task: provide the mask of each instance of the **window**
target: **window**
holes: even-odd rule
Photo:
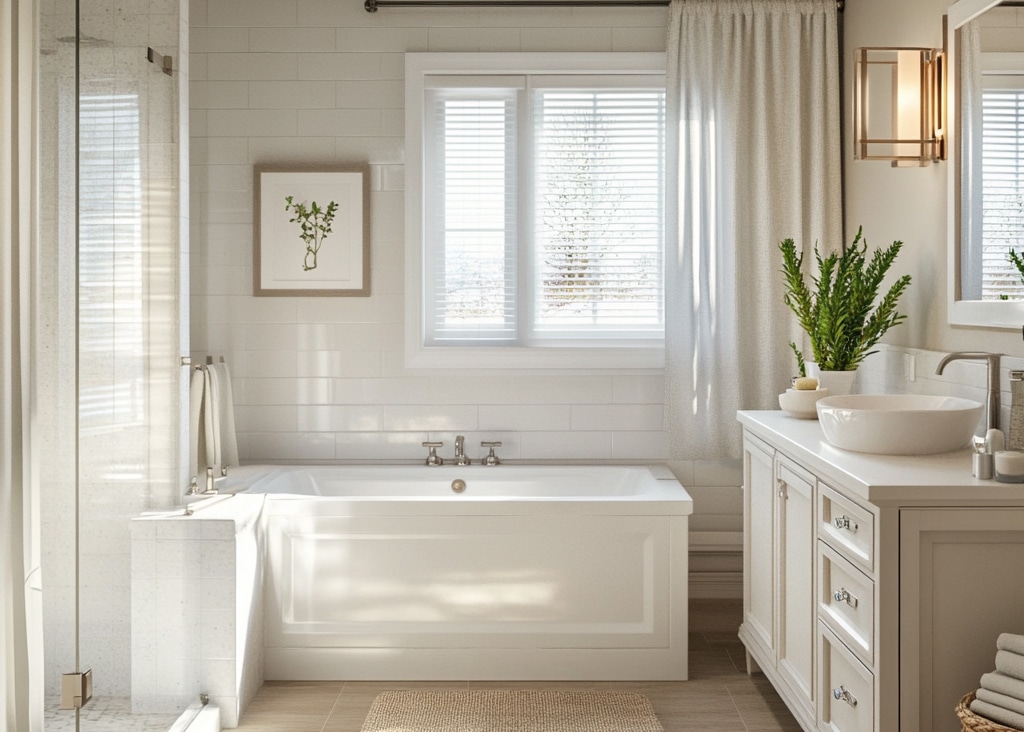
[[[983,54],[982,124],[981,179],[983,215],[981,252],[982,299],[1024,299],[1024,288],[1020,273],[1007,257],[1010,249],[1024,255],[1024,136],[1024,54]]]
[[[662,54],[410,54],[407,64],[407,212],[409,269],[407,349],[411,365],[660,367],[663,363],[664,319],[663,290],[665,89]]]

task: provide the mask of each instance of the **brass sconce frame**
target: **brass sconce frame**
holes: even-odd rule
[[[862,160],[891,160],[894,167],[909,165],[928,166],[931,162],[946,159],[946,81],[945,52],[939,49],[879,47],[856,49],[854,84],[854,158]]]

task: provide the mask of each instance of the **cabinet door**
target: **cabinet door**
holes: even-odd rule
[[[779,624],[777,643],[779,672],[805,704],[809,712],[813,714],[814,693],[815,623],[816,597],[814,591],[815,574],[814,563],[815,551],[814,478],[781,455],[777,458],[778,484],[778,596],[777,601]]]
[[[775,609],[774,594],[775,572],[775,530],[776,484],[774,470],[774,452],[749,435],[744,445],[744,637],[760,645],[767,658],[775,660]]]
[[[1024,565],[1024,509],[1015,507],[904,510],[900,512],[900,643],[899,729],[908,732],[958,732],[961,724],[951,710],[962,696],[978,687],[979,677],[995,667],[996,639],[1001,632],[1024,634],[1024,585],[1021,581],[1021,569]]]

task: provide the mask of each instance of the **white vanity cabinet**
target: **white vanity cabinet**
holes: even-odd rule
[[[953,710],[961,696],[977,688],[980,676],[994,667],[995,641],[1000,632],[1024,633],[1024,487],[971,478],[969,451],[926,457],[871,456],[844,451],[827,444],[816,421],[792,419],[781,412],[739,412],[744,431],[744,618],[739,634],[746,647],[749,671],[764,671],[806,732],[958,732],[960,725]]]

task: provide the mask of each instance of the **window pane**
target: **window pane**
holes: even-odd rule
[[[1004,296],[1014,299],[1024,298],[1024,286],[1021,281],[1021,275],[1007,257],[1011,248],[1019,254],[1024,254],[1024,91],[1010,89],[984,90],[983,104],[982,190],[983,194],[982,293],[983,299],[995,299]]]
[[[437,136],[432,160],[428,155],[426,204],[432,223],[433,257],[428,252],[428,305],[433,302],[433,341],[461,341],[468,338],[483,343],[515,339],[514,291],[516,270],[514,253],[515,229],[515,92],[476,90],[441,90],[434,93]]]
[[[663,326],[662,290],[663,228],[662,163],[664,156],[664,92],[656,89],[542,89],[534,92],[534,129],[536,137],[534,215],[535,240],[535,327],[537,334],[582,335],[660,331]]]

